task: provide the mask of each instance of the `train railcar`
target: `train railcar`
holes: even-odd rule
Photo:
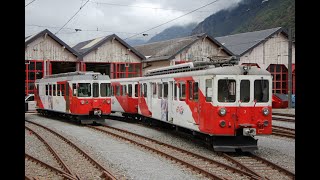
[[[154,70],[146,74],[146,76],[139,79],[138,112],[142,116],[169,123],[176,126],[185,128],[197,133],[205,135],[211,142],[215,151],[235,151],[239,149],[243,151],[250,151],[257,150],[257,140],[253,136],[260,135],[268,135],[272,133],[271,121],[272,119],[272,79],[271,75],[268,71],[255,67],[238,65],[221,67],[216,67],[208,65],[204,66],[200,63],[191,65],[190,62],[183,67],[182,65],[176,68],[172,66],[167,69],[163,68]]]
[[[112,79],[111,82],[111,99],[112,103],[111,108],[111,112],[120,112],[124,117],[137,119],[138,115],[138,84],[139,78],[125,78],[123,79]]]
[[[35,85],[36,90],[35,97],[37,104],[37,110],[40,114],[49,115],[57,115],[66,117],[69,119],[75,120],[83,124],[91,124],[91,123],[104,121],[105,115],[109,115],[111,113],[110,80],[109,76],[94,72],[85,72],[77,71],[75,72],[65,73],[50,75],[40,79],[36,80]]]

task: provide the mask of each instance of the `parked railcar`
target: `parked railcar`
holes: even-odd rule
[[[255,67],[238,65],[221,67],[206,66],[187,63],[186,66],[180,65],[176,69],[173,65],[172,67],[156,69],[146,74],[146,76],[138,79],[139,83],[138,106],[138,113],[144,117],[150,118],[177,126],[189,129],[193,132],[200,133],[207,136],[216,151],[235,151],[240,148],[243,151],[252,151],[257,149],[257,140],[253,136],[260,135],[268,135],[272,133],[272,112],[272,80],[271,75],[268,71]]]
[[[137,119],[139,115],[138,114],[138,84],[139,78],[126,78],[122,79],[112,79],[111,82],[111,97],[112,103],[111,108],[111,112],[120,112],[124,117]]]
[[[41,79],[36,80],[35,85],[36,90],[35,97],[37,104],[37,110],[40,114],[49,115],[57,115],[66,117],[70,119],[75,120],[84,124],[91,124],[91,123],[104,121],[105,115],[109,115],[111,113],[110,80],[109,76],[94,72],[82,72],[78,71],[76,72],[64,73],[47,76]]]

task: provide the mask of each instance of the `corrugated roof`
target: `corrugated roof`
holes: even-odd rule
[[[218,40],[221,44],[225,46],[235,54],[241,56],[261,43],[268,38],[276,33],[281,32],[285,33],[285,35],[287,35],[281,27],[277,27],[277,28],[268,29],[264,30],[250,32],[242,33],[231,35],[221,37],[217,37],[216,40]]]
[[[86,56],[88,54],[102,45],[108,41],[112,40],[114,38],[127,48],[129,49],[139,57],[142,59],[145,59],[145,56],[144,56],[134,48],[121,39],[121,38],[114,34],[103,37],[101,37],[85,41],[79,43],[74,46],[73,47],[74,50],[78,52],[81,56],[82,57]]]
[[[49,36],[61,45],[65,47],[66,49],[77,57],[79,56],[79,53],[78,53],[68,45],[60,39],[47,29],[44,30],[36,34],[26,37],[25,38],[25,46],[26,48],[28,44],[32,43],[32,42],[40,37],[45,35],[46,33]]]
[[[230,51],[219,43],[218,41],[202,32],[201,34],[198,34],[190,36],[179,38],[162,41],[136,46],[133,47],[136,49],[140,52],[145,56],[149,56],[149,57],[146,61],[153,61],[168,60],[174,58],[175,56],[186,48],[189,47],[198,40],[206,36],[213,42],[224,49],[228,55],[233,55],[231,51]]]

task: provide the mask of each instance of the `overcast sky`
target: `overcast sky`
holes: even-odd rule
[[[25,9],[25,36],[33,35],[45,29],[49,30],[54,34],[59,31],[56,35],[71,47],[79,42],[92,39],[98,37],[106,36],[114,33],[123,39],[125,39],[136,34],[147,30],[185,14],[200,7],[216,0],[90,0],[87,4],[87,0],[25,0],[25,5],[29,4]],[[198,23],[202,21],[210,15],[220,10],[236,6],[242,0],[217,0],[216,2],[190,14],[169,23],[147,32],[148,36],[137,35],[131,38],[137,38],[147,40],[164,29],[176,25],[183,25],[194,22]],[[61,30],[59,30],[86,2],[86,4],[73,19]],[[81,29],[82,31],[75,31],[75,29]]]

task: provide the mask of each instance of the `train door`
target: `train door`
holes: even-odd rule
[[[212,121],[215,115],[214,115],[212,103],[214,96],[215,98],[213,91],[213,77],[211,76],[203,76],[200,81],[201,81],[201,87],[199,84],[199,94],[201,90],[201,94],[199,97],[199,119],[200,129],[204,131],[208,131],[213,129],[213,125]]]
[[[147,97],[149,110],[150,111],[152,112],[152,101],[153,97],[152,99],[153,93],[152,92],[154,83],[150,82],[149,84],[150,86],[149,85],[150,89],[149,87],[149,93],[147,93]]]
[[[66,101],[66,112],[69,113],[70,111],[70,106],[71,98],[70,100],[71,96],[68,94],[70,94],[69,91],[69,82],[65,82],[65,86],[63,90],[65,91],[65,93],[66,99],[65,97]]]
[[[174,92],[173,94],[174,90],[174,83],[173,81],[169,81],[169,87],[168,102],[168,118],[167,120],[172,122],[173,118],[172,119],[173,115],[174,112],[173,111],[174,104],[173,106],[173,101],[174,95],[173,97]]]

